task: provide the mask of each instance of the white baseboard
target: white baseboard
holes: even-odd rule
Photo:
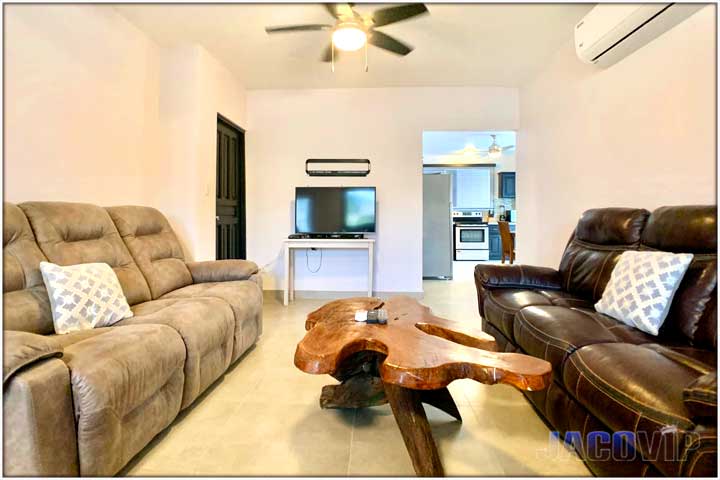
[[[295,299],[327,299],[332,300],[353,297],[367,297],[367,291],[329,291],[295,290]],[[418,299],[423,299],[424,292],[373,292],[373,296],[381,298],[387,298],[392,296],[403,295]],[[283,299],[283,290],[264,290],[263,292],[265,301],[277,301],[282,303]]]

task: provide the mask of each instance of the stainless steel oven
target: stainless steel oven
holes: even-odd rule
[[[476,224],[464,224],[460,223],[455,225],[455,260],[489,260],[489,228],[487,224],[480,225]]]

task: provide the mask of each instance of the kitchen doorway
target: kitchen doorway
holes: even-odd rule
[[[423,139],[423,278],[428,279],[439,279],[472,280],[474,266],[479,263],[501,263],[505,252],[505,264],[510,262],[509,253],[514,246],[514,234],[516,226],[516,133],[512,131],[424,131]],[[511,240],[502,241],[500,228],[509,228],[512,235]]]

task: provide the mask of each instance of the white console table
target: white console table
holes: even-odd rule
[[[294,300],[294,259],[293,250],[298,249],[363,249],[368,251],[368,296],[372,296],[373,286],[374,247],[375,239],[286,239],[284,245],[284,268],[285,272],[284,283],[284,305],[287,306],[290,301]]]

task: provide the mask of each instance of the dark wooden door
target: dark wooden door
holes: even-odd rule
[[[245,218],[245,190],[244,131],[219,117],[217,127],[217,177],[216,200],[216,259],[246,259]]]

